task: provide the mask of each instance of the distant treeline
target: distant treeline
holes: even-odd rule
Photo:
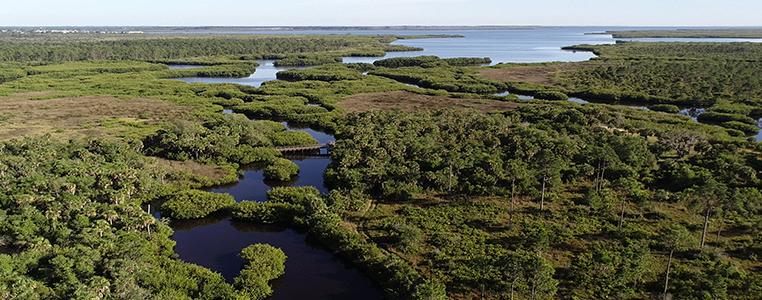
[[[348,50],[356,48],[372,48],[383,51],[390,47],[387,43],[395,39],[388,37],[344,37],[303,37],[255,37],[174,38],[160,39],[134,39],[66,42],[68,41],[52,42],[48,41],[18,42],[11,41],[0,44],[0,61],[27,62],[38,62],[42,63],[89,60],[131,60],[154,61],[196,57],[223,55],[282,54]]]
[[[735,28],[731,29],[688,29],[666,30],[645,30],[623,31],[607,31],[607,33],[612,34],[614,38],[762,38],[762,29],[742,28]]]

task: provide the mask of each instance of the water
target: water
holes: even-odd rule
[[[567,100],[574,103],[585,105],[583,104],[589,104],[590,102],[586,100],[580,98],[572,97]]]
[[[535,98],[534,96],[517,94],[513,94],[520,100],[525,101],[534,100]],[[507,91],[499,93],[493,95],[497,96],[507,96],[512,94],[508,91]]]
[[[175,229],[174,239],[177,243],[175,249],[181,259],[201,265],[221,273],[228,281],[232,281],[238,274],[244,262],[238,255],[243,248],[255,243],[266,243],[283,250],[287,256],[285,274],[273,283],[274,293],[271,299],[382,299],[375,285],[356,269],[347,265],[330,253],[305,241],[305,235],[290,229],[276,227],[256,226],[227,219],[213,219],[206,222],[172,222]]]
[[[319,144],[324,144],[332,142],[336,140],[334,136],[325,132],[317,130],[297,124],[291,124],[288,122],[281,123],[290,130],[304,131],[311,135],[314,139],[318,141]]]
[[[265,82],[275,80],[277,72],[293,69],[295,68],[277,67],[274,66],[274,60],[258,60],[259,65],[249,77],[237,78],[204,77],[196,77],[176,78],[178,80],[189,83],[205,83],[209,84],[222,83],[230,83],[250,86],[259,87]]]
[[[185,222],[171,222],[175,231],[176,251],[181,259],[204,266],[221,273],[228,281],[232,280],[242,268],[243,262],[237,255],[245,247],[254,243],[267,243],[282,249],[288,257],[286,264],[286,274],[275,282],[273,299],[380,299],[381,294],[371,281],[357,270],[344,264],[330,253],[306,242],[304,235],[290,229],[262,226],[240,223],[220,216]],[[387,34],[461,34],[466,38],[445,38],[395,41],[396,44],[426,48],[421,52],[392,52],[382,58],[407,56],[432,55],[443,57],[490,57],[494,63],[511,62],[584,61],[593,57],[592,53],[563,51],[560,47],[579,44],[606,44],[615,42],[610,35],[588,35],[584,33],[608,30],[612,28],[583,27],[548,28],[542,27],[489,30],[466,30],[462,29],[442,30],[315,30],[270,31],[258,32],[251,29],[234,30],[233,34],[364,34],[368,35]],[[247,169],[237,184],[209,189],[214,192],[232,194],[237,201],[265,201],[267,191],[275,186],[314,186],[323,193],[329,192],[323,182],[323,176],[331,158],[321,157],[290,157],[300,168],[300,173],[292,183],[265,182],[261,169],[255,168]],[[271,61],[260,61],[260,65],[251,76],[244,78],[181,78],[186,82],[217,83],[234,83],[259,87],[262,83],[275,79],[275,73],[289,68],[276,68]],[[311,129],[295,127],[290,130],[302,130],[309,133],[322,144],[335,140],[330,134]],[[362,62],[371,63],[381,58],[349,57],[344,62]],[[516,95],[523,100],[532,100],[532,96]],[[685,115],[698,116],[691,110],[685,110]],[[573,98],[568,100],[586,103],[583,99]],[[762,130],[756,138],[762,141]]]
[[[313,186],[323,193],[329,192],[323,181],[323,176],[327,168],[330,163],[330,159],[326,157],[286,157],[291,159],[299,166],[300,171],[297,177],[291,182],[278,182],[265,180],[263,172],[261,167],[252,167],[244,170],[243,175],[238,182],[234,184],[216,187],[208,190],[211,192],[231,194],[238,201],[250,201],[263,202],[267,200],[267,193],[272,187],[287,186]]]
[[[707,110],[703,108],[685,108],[681,110],[680,110],[679,114],[686,116],[687,116],[694,121],[697,121],[697,118]]]
[[[396,40],[393,44],[423,48],[424,51],[416,52],[412,55],[408,52],[390,52],[384,58],[408,56],[432,55],[444,58],[463,57],[490,57],[493,65],[502,62],[512,62],[521,63],[559,61],[569,62],[588,60],[596,56],[590,52],[561,50],[562,47],[580,44],[611,44],[616,41],[609,35],[591,35],[586,33],[596,30],[589,27],[526,27],[522,28],[484,29],[436,30],[409,30],[387,31],[371,31],[375,34],[393,34],[414,35],[433,34],[460,35],[464,38],[443,38]],[[371,63],[379,58],[357,57],[345,58],[344,62],[360,62]]]
[[[761,117],[758,121],[757,125],[760,129],[759,133],[755,136],[755,140],[758,142],[762,142],[762,119]]]
[[[274,293],[271,299],[382,299],[381,294],[377,287],[357,269],[345,264],[329,252],[307,242],[304,234],[285,228],[247,224],[243,222],[237,222],[223,216],[213,216],[201,220],[173,221],[171,225],[175,231],[173,238],[176,242],[175,251],[182,260],[200,265],[221,273],[231,283],[243,267],[244,261],[237,256],[243,248],[255,243],[265,243],[282,249],[287,256],[285,274],[273,283]],[[269,182],[265,180],[261,168],[254,167],[245,170],[242,178],[235,184],[208,189],[212,192],[230,194],[238,201],[266,201],[267,191],[276,186],[314,186],[322,193],[330,192],[324,183],[324,173],[331,161],[329,157],[304,157],[289,157],[301,168],[298,176],[293,182]],[[309,133],[320,143],[332,142],[336,139],[330,134],[315,129],[292,126],[285,122],[283,124],[290,130],[301,130]]]

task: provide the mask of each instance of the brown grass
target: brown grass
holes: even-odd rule
[[[0,98],[0,141],[24,136],[50,134],[56,137],[72,138],[109,135],[114,136],[121,136],[138,132],[154,126],[161,121],[176,117],[187,112],[187,108],[181,107],[165,101],[142,99],[125,100],[106,96],[95,96],[64,98],[58,98],[46,100],[38,100],[50,97],[51,93],[45,92],[28,93],[18,94]]]
[[[495,67],[481,70],[478,74],[487,79],[505,82],[521,82],[541,84],[551,84],[553,76],[559,72],[574,68],[586,67],[589,63],[566,63],[548,64],[526,65],[511,65]]]
[[[375,110],[395,110],[410,111],[431,110],[447,108],[462,109],[472,109],[480,111],[502,111],[514,109],[519,105],[515,103],[494,100],[478,99],[461,99],[442,96],[434,96],[422,95],[404,91],[394,91],[390,92],[370,93],[354,95],[338,103],[338,106],[351,113]]]
[[[193,161],[176,161],[159,158],[156,158],[157,164],[159,166],[165,170],[172,172],[185,172],[207,178],[213,181],[218,181],[223,179],[228,176],[228,171],[218,166],[203,164]]]

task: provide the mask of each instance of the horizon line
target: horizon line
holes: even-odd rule
[[[21,28],[26,27],[141,27],[164,28],[257,28],[276,29],[283,28],[287,29],[292,28],[510,28],[553,27],[632,27],[655,28],[661,27],[680,28],[739,28],[762,29],[762,24],[758,25],[526,25],[496,25],[492,24],[474,25],[62,25],[59,24],[55,25],[0,25],[0,27],[17,27]]]

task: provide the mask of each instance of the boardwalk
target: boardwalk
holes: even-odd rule
[[[279,152],[284,154],[293,153],[309,153],[319,151],[322,149],[326,149],[330,150],[335,144],[335,142],[329,142],[329,143],[307,146],[282,147],[276,148]]]

